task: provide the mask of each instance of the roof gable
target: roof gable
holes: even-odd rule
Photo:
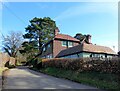
[[[69,35],[61,34],[57,34],[55,37],[55,39],[61,39],[74,41],[79,42],[81,41]]]

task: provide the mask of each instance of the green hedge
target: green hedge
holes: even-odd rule
[[[37,68],[38,69],[42,68],[42,59],[40,58],[33,58],[27,62],[26,65],[31,66],[33,66],[33,68]]]
[[[117,58],[106,59],[94,58],[87,58],[71,59],[55,58],[53,59],[43,59],[42,62],[42,67],[46,68],[47,67],[53,67],[65,69],[72,70],[77,70],[78,72],[89,71],[95,71],[105,73],[103,72],[108,73],[116,73],[116,74],[120,73],[120,60]]]

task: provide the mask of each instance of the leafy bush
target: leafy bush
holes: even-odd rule
[[[8,66],[9,69],[14,68],[17,66],[11,65]]]
[[[42,68],[42,59],[41,58],[37,58],[37,63],[36,67],[39,71],[40,68]]]
[[[120,73],[120,69],[119,68],[120,64],[120,60],[117,58],[106,59],[94,58],[87,58],[71,59],[55,58],[51,59],[43,59],[42,62],[42,67],[54,67],[64,69],[73,70],[77,70],[78,72],[89,71],[94,71],[104,73],[104,72],[111,73]]]
[[[34,68],[38,69],[42,68],[42,59],[40,58],[32,58],[32,59],[28,61],[25,65],[32,66]]]

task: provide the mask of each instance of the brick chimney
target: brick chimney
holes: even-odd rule
[[[91,43],[91,35],[88,34],[87,36],[87,40],[90,45]]]
[[[58,26],[55,30],[55,37],[58,33],[59,35],[60,30],[59,32]]]

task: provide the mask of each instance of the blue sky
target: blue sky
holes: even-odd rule
[[[117,4],[119,3],[107,2],[98,2],[100,3],[94,2],[70,2],[72,3],[68,2],[4,2],[2,8],[0,5],[0,10],[2,11],[0,14],[2,21],[0,24],[0,30],[2,30],[1,32],[5,35],[9,34],[9,31],[20,31],[23,33],[25,33],[25,27],[29,24],[29,20],[30,20],[35,17],[42,17],[40,18],[47,17],[52,17],[50,18],[56,21],[56,24],[59,28],[61,33],[66,34],[68,34],[72,36],[75,36],[76,33],[89,34],[93,35],[92,36],[92,43],[94,44],[106,46],[111,47],[113,50],[113,46],[115,46],[115,51],[119,50],[118,49],[118,9]]]

